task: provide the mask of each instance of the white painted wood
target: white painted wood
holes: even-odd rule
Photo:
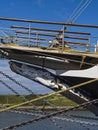
[[[88,69],[80,70],[59,70],[55,71],[57,72],[57,75],[65,76],[76,77],[90,78],[98,78],[98,65],[97,65],[93,67]]]

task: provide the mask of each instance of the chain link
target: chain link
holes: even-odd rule
[[[31,89],[28,88],[17,81],[8,75],[1,71],[0,70],[0,74],[4,75],[5,77],[11,80],[26,90],[32,94],[34,94]],[[1,79],[0,82],[8,88],[18,96],[21,98],[22,98],[23,101],[28,101],[28,99],[27,99],[23,96],[21,95],[11,87],[3,81]],[[28,103],[33,106],[34,110],[35,110],[39,111],[45,115],[46,113],[44,111],[40,110],[39,109],[38,107],[31,103]],[[58,125],[55,121],[55,120],[50,118],[50,119],[54,124],[56,126],[62,130],[64,130],[63,127]],[[45,99],[43,99],[44,102],[51,106],[56,108],[54,104],[51,103]],[[39,97],[38,94],[37,97]]]
[[[0,71],[0,74],[4,75],[7,78],[11,80],[15,83],[17,84],[31,93],[34,94],[31,89],[28,88],[17,81],[8,75],[2,72],[2,71]],[[8,87],[10,90],[13,91],[15,94],[19,95],[20,97],[22,97],[23,100],[27,101],[27,99],[25,99],[25,97],[23,97],[23,96],[19,95],[19,93],[16,92],[15,90],[11,88],[10,86],[3,82],[3,81],[1,81],[5,86]],[[48,115],[45,115],[46,113],[44,113],[44,116],[42,116],[33,120],[33,122],[39,121],[38,120],[42,120],[43,119],[43,117],[45,117],[45,120],[46,118],[49,118],[53,116],[48,114]],[[50,119],[56,126],[59,127],[61,130],[65,130],[63,129],[64,128],[56,123],[55,119],[52,118]],[[21,123],[20,126],[19,126],[19,124],[17,125],[14,128],[18,126],[20,127],[20,126],[27,125],[27,124],[30,124],[32,122],[32,120],[26,122]],[[84,104],[83,104],[83,107],[86,107],[86,106],[84,106]],[[80,85],[74,87],[77,87],[80,86]],[[30,105],[32,104],[29,101]],[[96,81],[97,79],[96,79],[93,82]],[[60,111],[57,112],[59,114]],[[92,82],[92,81],[89,81],[89,82]],[[44,100],[46,100],[45,98]],[[55,107],[54,105],[53,106]],[[81,121],[80,124],[81,124]],[[39,110],[37,109],[37,110]],[[51,116],[49,117],[49,116]],[[87,82],[88,83],[88,82]],[[49,103],[50,104],[50,103]],[[74,109],[73,109],[74,110]],[[62,112],[63,113],[63,112]],[[35,121],[34,120],[35,120]]]
[[[0,70],[0,74],[1,74],[15,83],[24,89],[32,94],[34,94],[32,90],[29,88],[25,86],[13,78],[11,77],[7,74],[1,71]],[[45,99],[43,99],[44,102],[53,107],[54,107],[54,105]],[[39,97],[38,94],[37,97]]]
[[[72,107],[68,109],[61,110],[56,112],[53,112],[53,113],[42,116],[35,119],[32,119],[28,121],[22,122],[18,124],[14,125],[1,129],[2,130],[10,130],[20,127],[30,124],[36,122],[49,118],[54,116],[59,115],[66,112],[73,110],[75,110],[81,107],[86,107],[87,105],[91,105],[93,103],[97,103],[98,101],[98,99],[94,99],[94,100],[83,103],[74,107]],[[98,125],[98,124],[92,124],[94,125]]]

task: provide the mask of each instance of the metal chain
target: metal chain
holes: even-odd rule
[[[9,79],[13,81],[17,84],[21,86],[22,88],[26,88],[25,89],[33,94],[35,93],[31,92],[33,91],[29,89],[18,82],[14,79],[8,75],[4,73],[1,71],[0,72],[0,73]],[[0,81],[0,82],[6,86],[7,87],[18,96],[22,98],[24,102],[25,101],[28,101],[25,97],[21,95],[13,89],[7,84],[5,82],[1,80]],[[64,130],[63,127],[59,126],[55,121],[54,119],[50,119],[55,125],[56,126],[62,130]],[[38,107],[31,103],[28,104],[33,105],[34,109],[37,110],[38,110],[45,115],[45,111],[44,113],[43,111],[38,109]],[[53,107],[55,107],[55,105],[50,103],[50,102],[45,99],[43,99],[44,102],[52,106]],[[39,96],[38,95],[38,97],[39,97]]]
[[[67,117],[61,118],[63,117],[52,117],[54,118],[51,118],[55,120],[54,124],[56,121],[56,120],[60,120],[74,123],[78,123],[84,127],[87,128],[87,126],[98,126],[98,123],[86,121],[78,120],[73,117],[73,119],[71,115],[65,115]],[[10,110],[10,112],[15,113],[17,113],[27,115],[41,116],[42,116],[42,114],[34,113],[23,111],[21,111],[17,110],[19,111],[16,110],[12,111],[14,110]],[[96,117],[95,120],[98,120]],[[91,118],[89,119],[91,120],[93,119]],[[59,128],[61,129],[60,125]],[[78,117],[77,115],[76,118]],[[62,115],[64,116],[64,114]],[[79,118],[81,118],[80,116]],[[83,119],[85,119],[84,117]],[[86,118],[88,119],[90,118]],[[56,125],[57,125],[57,124],[56,123]]]
[[[98,118],[96,117],[90,117],[86,116],[74,115],[71,114],[70,116],[74,118],[79,118],[92,120],[98,120]],[[65,116],[67,116],[66,114]]]
[[[5,81],[0,80],[1,83],[8,88],[14,93],[17,94],[15,95],[21,98],[22,98],[23,101],[28,101],[28,99],[27,99],[23,96],[21,95],[15,90],[10,86],[4,82]],[[36,106],[34,104],[30,103],[30,105],[31,105],[37,110]]]
[[[10,110],[9,112],[21,114],[27,115],[38,116],[43,116],[43,115],[39,113],[34,113],[36,112],[33,113],[24,111],[14,110]],[[56,118],[50,118],[50,120],[53,124],[59,128],[61,129],[59,130],[66,130],[62,127],[64,126],[62,126],[56,122],[56,119],[55,121]]]
[[[19,93],[17,92],[7,84],[3,81],[1,79],[0,81],[1,83],[8,88],[14,93],[18,96],[19,96]]]
[[[12,106],[2,110],[0,110],[0,112],[4,112],[5,111],[10,110],[17,107],[28,104],[28,103],[40,100],[51,96],[57,94],[61,93],[72,90],[73,89],[81,87],[79,86],[83,87],[83,85],[89,84],[94,82],[98,80],[98,78],[96,79],[90,80],[76,85],[70,87],[66,89],[61,90],[51,93],[48,94],[40,97],[38,98],[32,99],[28,101],[15,105]]]
[[[32,94],[34,94],[32,90],[29,88],[25,86],[13,78],[7,74],[1,71],[0,70],[0,74],[4,75],[4,76],[12,81],[18,85]],[[53,107],[54,107],[54,105],[45,99],[43,99],[44,102]],[[37,97],[39,97],[38,94]]]
[[[75,123],[79,123],[83,125],[98,126],[98,123],[92,122],[82,121],[74,119],[73,120],[70,116],[69,118],[67,117],[63,118],[55,117],[54,118],[59,120],[71,122]]]
[[[67,89],[68,90],[78,87],[82,85],[90,83],[95,81],[98,80],[98,79],[93,79],[95,80],[90,80],[92,81],[85,82],[81,84],[79,84],[75,86],[73,86]],[[51,94],[47,95],[49,96],[53,95],[55,93],[59,93],[63,91],[64,91],[66,90],[62,90],[58,92],[55,92]],[[5,110],[9,110],[13,108],[18,107],[16,106],[18,105],[14,106],[10,108],[9,108]],[[48,96],[44,96],[39,99],[43,99],[41,98],[45,97],[44,98]],[[28,101],[30,102],[35,101],[35,100],[30,100],[32,101]],[[17,106],[23,105],[23,104],[24,103],[20,104]],[[26,105],[28,102],[25,102]],[[3,111],[5,111],[4,108]],[[36,100],[37,100],[40,98],[37,99]],[[1,111],[2,111],[2,110],[1,109]]]
[[[72,117],[70,115],[66,115],[66,117],[57,117],[57,116],[53,117],[53,119],[62,120],[62,121],[70,121],[70,122],[76,122],[76,123],[85,124],[85,125],[98,126],[98,123],[95,123],[95,122],[82,121],[82,120],[72,119]],[[18,111],[17,110],[14,110],[14,111],[12,110],[9,111],[13,113],[25,114],[24,115],[44,116],[42,114],[39,114],[34,112],[34,113],[31,113],[32,112],[20,111],[18,110]],[[96,120],[98,120],[97,118]],[[91,118],[90,118],[91,121]],[[63,115],[64,116],[64,115]],[[73,117],[74,118],[74,117]],[[76,118],[77,118],[77,117]]]
[[[27,99],[23,96],[21,95],[11,87],[3,81],[1,79],[0,82],[8,88],[18,96],[22,98],[24,102],[25,101],[28,101],[28,99]],[[34,104],[30,103],[30,105],[33,105],[34,109],[35,107],[37,111],[38,109]],[[45,103],[47,101],[48,103],[48,101],[44,99]],[[48,104],[52,105],[51,104],[50,101]],[[33,92],[32,93],[33,95]],[[53,106],[54,106],[54,105],[53,104]]]
[[[74,118],[69,115],[63,115],[66,117],[62,119],[61,117],[61,120],[65,120],[69,122],[75,123],[79,123],[81,125],[85,128],[90,129],[86,126],[98,126],[98,123],[92,122],[93,123],[89,122],[80,120],[78,120]],[[67,117],[68,117],[68,118],[67,119]],[[58,117],[58,119],[59,119],[59,118]]]
[[[50,114],[45,115],[35,119],[31,119],[31,120],[19,123],[15,125],[10,126],[5,128],[0,129],[2,130],[9,130],[16,129],[16,128],[24,126],[29,124],[43,120],[54,116],[59,115],[63,113],[67,112],[71,110],[75,110],[81,107],[86,107],[87,105],[91,105],[93,103],[97,103],[98,102],[98,98],[96,99],[94,99],[94,100],[83,103],[74,107],[72,107],[68,109],[62,110],[55,112],[54,112]]]
[[[58,127],[63,130],[63,128],[56,123],[53,119],[49,119],[52,120],[52,121],[56,126],[60,126]],[[11,81],[13,78],[6,74],[2,72],[0,73],[2,74],[8,78],[10,77]],[[12,79],[11,80],[11,78],[12,78]],[[23,98],[24,98],[24,97],[23,96]],[[26,100],[25,99],[25,101],[26,101]]]
[[[0,74],[4,75],[5,77],[11,80],[15,83],[23,88],[32,94],[34,94],[31,89],[30,89],[23,85],[13,78],[1,71],[0,70]]]
[[[2,72],[5,77],[6,76],[8,76],[7,78],[11,77],[5,74],[5,76],[4,73]],[[54,122],[54,120],[51,121]],[[63,127],[58,127],[61,128]],[[56,122],[55,124],[57,124]]]

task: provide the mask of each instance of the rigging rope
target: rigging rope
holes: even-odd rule
[[[71,15],[68,19],[68,22],[73,21],[75,21],[79,16],[85,9],[86,7],[87,9],[87,6],[93,1],[91,0],[84,1],[86,2],[82,5],[82,2],[83,4],[84,0],[81,1],[80,1],[79,5],[78,5]]]
[[[77,7],[75,9],[69,17],[67,21],[68,22],[72,21],[72,19],[77,12],[77,11],[80,7],[82,3],[84,0],[81,0]]]
[[[24,101],[28,101],[28,99],[22,95],[21,95],[15,90],[3,81],[1,79],[0,81],[1,83],[8,88],[13,92],[14,92],[14,95],[15,93],[17,97],[19,97]],[[34,104],[30,103],[28,104],[32,105],[33,108],[37,110],[38,110],[36,106]]]
[[[62,126],[59,126],[54,119],[51,119],[54,124],[61,129],[64,130]],[[9,76],[9,75],[7,75],[4,73],[2,72],[1,74],[2,74],[8,78],[10,79],[11,78],[13,79],[12,77]],[[7,86],[6,84],[2,81],[3,84],[4,84],[5,86]],[[11,89],[11,87],[8,86],[9,89]],[[19,95],[18,93],[15,93]],[[10,77],[10,78],[9,77]],[[13,90],[13,89],[12,89]],[[14,91],[13,91],[14,92]]]
[[[87,9],[87,7],[91,2],[93,0],[88,0],[86,4],[85,2],[85,6],[84,4],[83,9],[80,9],[80,10],[76,16],[75,17],[73,21],[75,21],[79,16],[85,9],[86,7]]]
[[[92,83],[96,81],[98,81],[98,77],[97,79],[90,80],[76,85],[70,87],[66,89],[55,92],[51,93],[47,95],[45,95],[35,99],[32,99],[28,101],[18,104],[8,107],[4,109],[1,109],[0,112],[5,112],[5,111],[13,109],[23,105],[25,105],[32,102],[40,100],[44,98],[46,98],[55,94],[57,94],[65,92],[79,87],[83,87],[83,85],[86,85]]]
[[[3,81],[1,79],[0,82],[8,88],[13,92],[17,95],[15,96],[18,96],[24,100],[22,101],[27,101],[29,100],[25,97],[21,95],[7,84]],[[1,74],[13,81],[17,84],[21,86],[22,86],[23,89],[24,87],[24,86],[11,77],[3,72],[1,70],[0,72]],[[28,103],[33,106],[34,110],[40,110],[38,111],[45,115],[46,113],[38,108],[38,107],[31,103]],[[58,125],[55,121],[55,120],[50,118],[50,122],[51,120],[54,124],[56,126],[62,130],[64,130],[62,126]],[[55,107],[54,104],[51,103],[45,99],[43,99],[44,102],[53,107]],[[28,92],[29,89],[33,95],[32,89],[31,91],[29,88],[28,90],[26,86],[25,88]],[[39,97],[38,95],[37,97]]]
[[[21,87],[24,88],[24,89],[32,94],[34,94],[32,90],[29,88],[25,86],[10,76],[5,73],[1,71],[0,70],[0,74],[4,75],[4,76],[12,81]],[[44,102],[52,106],[54,104],[52,104],[48,101],[45,99],[43,99]],[[37,97],[39,97],[38,94]]]

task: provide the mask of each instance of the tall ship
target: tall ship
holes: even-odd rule
[[[91,33],[86,31],[79,31],[68,30],[70,27],[74,29],[78,27],[79,29],[78,30],[81,28],[85,30],[87,29],[85,28],[98,28],[98,26],[97,25],[75,24],[71,23],[55,22],[46,21],[30,20],[20,19],[4,18],[0,18],[0,20],[3,20],[19,22],[26,22],[31,24],[35,24],[41,25],[45,24],[45,28],[41,27],[21,26],[18,25],[10,26],[13,35],[1,37],[1,42],[0,51],[3,55],[5,58],[9,59],[9,64],[12,71],[29,79],[39,83],[46,87],[47,87],[52,90],[55,91],[65,90],[72,87],[73,88],[68,91],[62,92],[61,94],[78,103],[79,104],[96,99],[98,98],[98,73],[97,75],[98,69],[98,56],[97,52],[91,52],[91,46],[94,50],[95,47],[90,44]],[[91,104],[86,108],[98,115],[98,103],[93,103],[95,104]],[[24,39],[25,40],[27,44],[22,43],[21,45],[21,38],[23,43]],[[56,28],[59,26],[60,30]],[[53,29],[53,26],[57,26],[55,27]],[[96,46],[96,51],[97,49],[97,44]],[[51,27],[52,29],[48,28]]]

